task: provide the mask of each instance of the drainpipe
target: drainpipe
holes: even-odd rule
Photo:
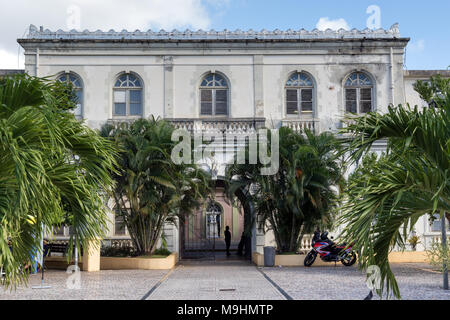
[[[39,59],[40,49],[38,48],[36,48],[36,53],[35,70],[35,76],[38,77],[39,75]]]
[[[447,250],[447,245],[446,224],[446,215],[444,211],[443,217],[441,219],[441,223],[442,241],[441,239],[443,251],[446,252]],[[448,263],[449,262],[444,259],[443,264],[443,286],[444,290],[449,290],[448,269]]]
[[[395,91],[394,76],[394,58],[393,47],[390,47],[390,81],[391,99],[391,104],[394,105],[395,105],[394,95]]]

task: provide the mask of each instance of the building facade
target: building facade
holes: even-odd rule
[[[411,87],[416,79],[428,79],[432,72],[405,71],[403,67],[405,48],[410,38],[401,37],[397,24],[387,30],[333,30],[241,31],[141,31],[56,31],[30,26],[27,38],[17,40],[25,51],[25,73],[41,77],[48,76],[74,84],[79,102],[75,115],[93,128],[98,128],[104,123],[156,116],[172,121],[175,126],[193,131],[210,132],[249,132],[263,126],[274,128],[289,126],[296,130],[309,128],[317,132],[326,131],[336,132],[342,125],[342,120],[347,112],[364,113],[371,111],[385,112],[389,104],[422,103]],[[218,206],[215,210],[222,210],[222,227],[227,223],[238,229],[234,236],[238,238],[244,220],[235,214],[242,209],[229,207],[226,200],[220,198],[223,193],[219,183],[217,190]],[[164,232],[170,250],[181,252],[188,241],[186,227],[167,225]],[[263,247],[274,243],[270,232],[265,234],[254,225],[251,250],[262,253]],[[119,218],[115,219],[111,212],[110,241],[128,238]],[[421,236],[436,235],[425,217],[417,231]],[[199,223],[204,238],[208,232],[206,208]],[[219,180],[225,164],[233,155],[229,154],[220,159]],[[57,237],[67,236],[68,230],[58,230]],[[381,151],[384,145],[377,146]]]

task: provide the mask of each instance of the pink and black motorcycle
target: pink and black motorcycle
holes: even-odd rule
[[[352,266],[357,261],[357,257],[356,253],[352,249],[352,245],[340,244],[342,245],[337,245],[332,241],[328,237],[328,232],[320,233],[320,231],[315,231],[312,243],[313,248],[306,256],[304,260],[304,266],[309,267],[313,264],[317,257],[318,254],[322,260],[326,262],[336,262],[340,261],[344,266]]]

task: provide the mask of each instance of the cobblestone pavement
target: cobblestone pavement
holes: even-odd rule
[[[201,299],[214,300],[221,300],[225,299],[236,300],[247,300],[251,299],[260,300],[267,300],[284,299],[283,295],[268,281],[264,277],[254,266],[248,262],[239,261],[233,262],[198,262],[182,263],[147,299],[193,300]]]
[[[365,283],[365,275],[353,267],[334,266],[334,263],[329,266],[305,268],[303,267],[281,268],[261,268],[265,273],[287,293],[295,300],[311,300],[322,299],[333,300],[337,299],[354,300],[360,300],[367,296],[369,291]],[[391,266],[398,282],[402,298],[406,300],[450,300],[450,291],[444,291],[442,288],[442,274],[436,273],[427,264],[392,264]],[[375,294],[373,300],[380,299]]]
[[[244,261],[229,261],[223,262],[202,261],[198,262],[185,262],[170,272],[166,270],[125,270],[103,271],[91,273],[81,272],[81,289],[67,289],[66,282],[68,275],[64,271],[50,270],[46,272],[46,283],[52,285],[50,289],[35,290],[30,287],[40,284],[40,275],[32,275],[28,287],[20,287],[14,292],[0,290],[0,300],[15,299],[37,300],[68,299],[140,299],[144,297],[151,299],[195,300],[199,299],[216,300],[227,299],[249,300],[287,299],[276,287],[277,286],[294,299],[363,299],[369,291],[365,283],[365,276],[354,267],[328,266],[307,268],[301,267],[277,268],[259,268],[277,285],[275,286],[253,265]],[[450,292],[442,291],[442,275],[432,271],[428,265],[420,264],[393,264],[392,268],[398,280],[403,299],[415,299],[450,300]]]
[[[48,270],[45,276],[45,283],[51,285],[51,289],[31,289],[35,285],[41,285],[41,275],[31,275],[28,287],[20,287],[15,291],[5,291],[0,286],[0,300],[14,299],[33,300],[61,300],[65,299],[84,300],[93,300],[102,299],[107,300],[136,299],[140,299],[159,281],[167,274],[169,270],[107,270],[89,273],[85,272],[81,272],[81,289],[67,289],[66,282],[69,276],[65,271],[55,270]]]

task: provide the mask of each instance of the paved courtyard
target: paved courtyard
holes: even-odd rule
[[[91,273],[81,272],[81,289],[68,289],[66,283],[68,276],[64,271],[51,270],[46,273],[46,283],[51,285],[50,289],[32,289],[32,286],[40,284],[40,275],[31,275],[29,287],[20,287],[14,292],[0,290],[0,300],[11,299],[24,299],[28,300],[43,299],[47,300],[58,299],[115,299],[163,299],[184,300],[205,299],[220,300],[224,299],[239,300],[253,299],[257,300],[276,299],[350,299],[362,300],[369,292],[365,284],[365,276],[354,267],[348,268],[334,265],[308,268],[299,267],[289,268],[258,268],[244,261],[226,262],[228,261],[208,262],[203,261],[184,263],[171,270],[126,270],[104,271]],[[442,275],[434,272],[428,265],[414,264],[394,264],[393,270],[397,277],[403,298],[410,299],[450,300],[450,292],[442,290]]]

